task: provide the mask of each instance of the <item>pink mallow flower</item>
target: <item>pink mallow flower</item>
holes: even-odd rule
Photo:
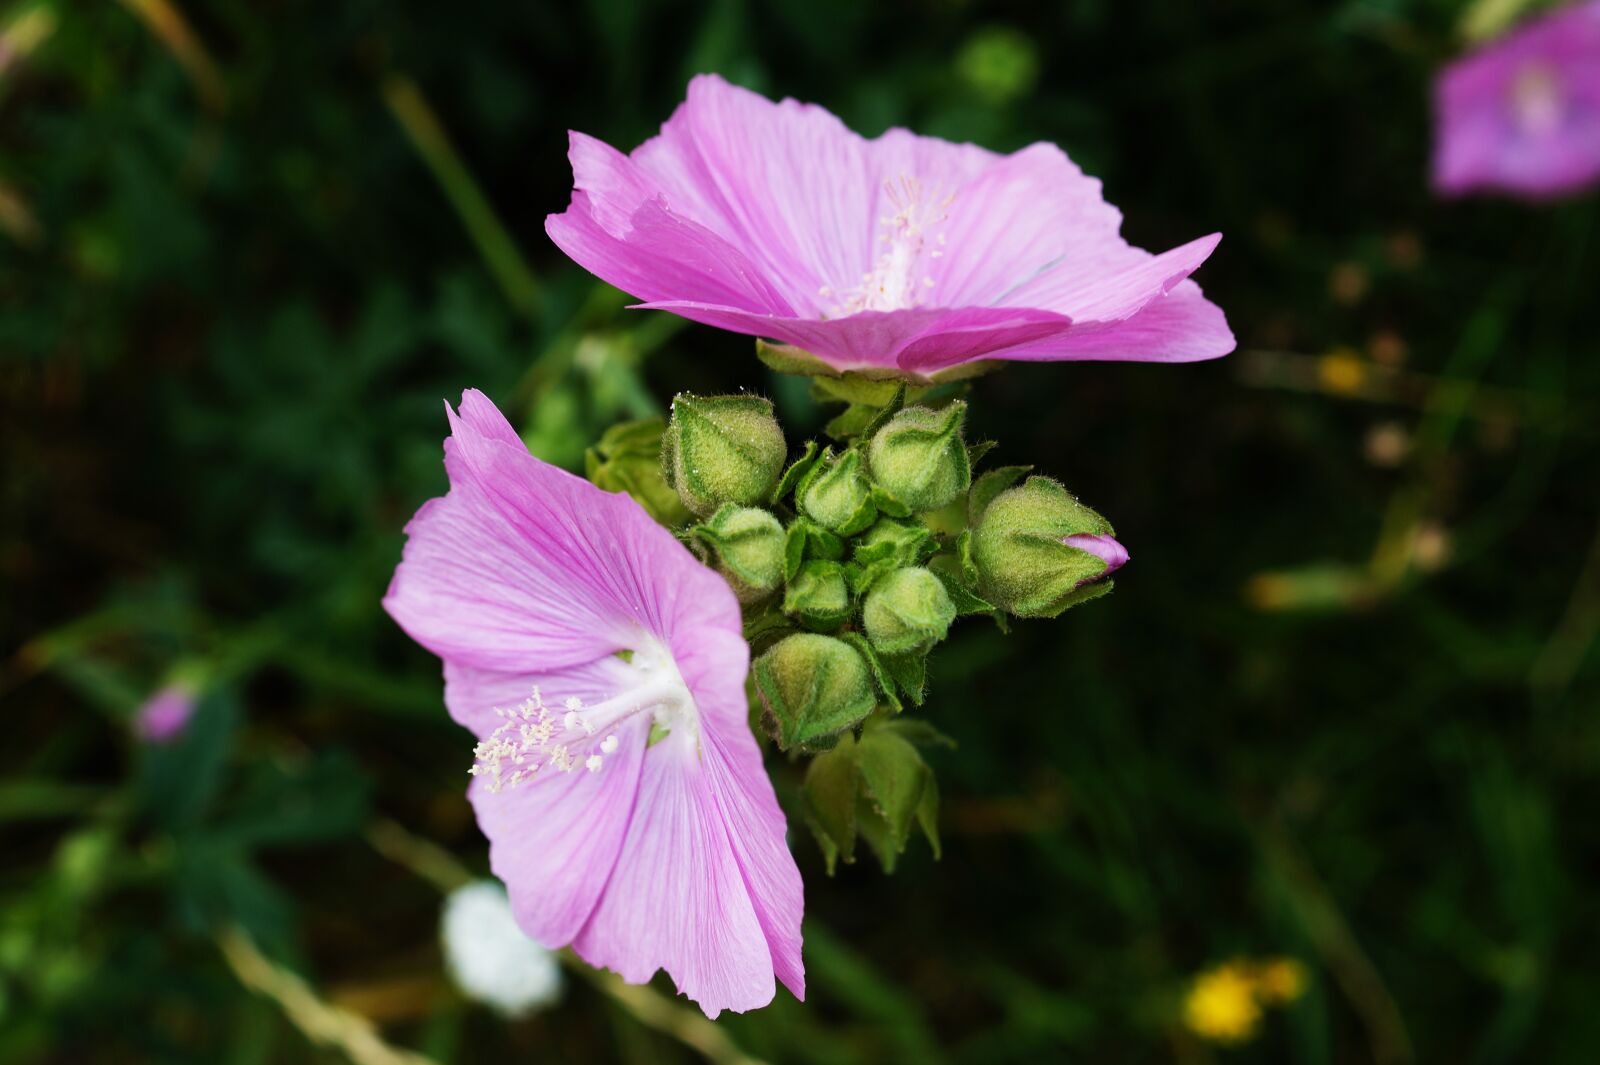
[[[1530,198],[1546,198],[1573,192],[1600,180],[1600,0],[1585,0],[1554,12],[1445,68],[1435,85],[1436,142],[1433,166],[1433,186],[1442,193],[1453,195],[1482,190],[1498,190]]]
[[[196,707],[197,694],[192,686],[181,683],[173,683],[157,691],[136,711],[133,724],[134,734],[145,743],[168,744],[181,736],[187,727]]]
[[[801,948],[802,883],[785,841],[786,825],[748,723],[744,682],[749,662],[738,603],[729,587],[625,494],[611,494],[532,457],[497,408],[478,391],[464,393],[444,454],[451,490],[418,510],[384,606],[408,634],[444,660],[445,702],[454,720],[477,735],[469,796],[490,846],[491,868],[509,889],[516,920],[529,936],[552,950],[570,943],[581,957],[639,984],[663,968],[708,1015],[763,1006],[775,996],[775,977],[803,999]]]
[[[1058,147],[1040,142],[1008,156],[894,129],[867,141],[821,107],[786,99],[778,104],[707,74],[690,81],[687,98],[655,137],[627,155],[576,131],[569,144],[576,187],[568,210],[545,221],[552,240],[586,269],[654,307],[703,323],[796,345],[839,369],[888,369],[923,376],[979,359],[1188,361],[1225,355],[1236,345],[1222,313],[1189,278],[1221,240],[1215,233],[1155,257],[1120,238],[1121,214],[1102,199],[1100,182],[1084,175]]]

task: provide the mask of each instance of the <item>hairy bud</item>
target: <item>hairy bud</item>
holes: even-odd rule
[[[799,634],[786,637],[757,659],[753,669],[756,686],[765,708],[764,725],[781,748],[824,741],[865,718],[876,706],[876,691],[868,666],[862,654],[840,639],[816,634]]]
[[[729,503],[719,508],[708,522],[696,528],[695,534],[711,547],[716,557],[717,568],[734,590],[741,603],[756,603],[775,591],[783,581],[786,533],[778,519],[766,510]]]
[[[1077,501],[1059,482],[1038,476],[999,494],[979,513],[971,535],[971,557],[979,577],[979,590],[987,601],[1018,617],[1055,617],[1067,608],[1111,590],[1107,577],[1128,560],[1128,553],[1114,537],[1112,527],[1102,516]]]
[[[867,457],[873,481],[914,513],[937,509],[950,503],[967,491],[972,479],[968,453],[961,433],[967,406],[959,400],[940,410],[913,406],[898,412],[871,437]]]
[[[956,611],[943,582],[929,570],[919,567],[908,567],[894,571],[875,583],[866,597],[863,609],[863,621],[866,634],[874,650],[883,655],[924,654],[945,637],[956,616]]]
[[[803,480],[797,491],[797,502],[802,513],[816,523],[839,535],[848,536],[867,528],[877,516],[870,483],[864,471],[860,453],[853,449],[836,456],[826,450]]]
[[[674,400],[661,455],[663,472],[685,506],[694,513],[705,518],[726,503],[746,505],[765,501],[776,485],[786,457],[786,445],[769,400],[751,395],[700,397],[681,392]]]

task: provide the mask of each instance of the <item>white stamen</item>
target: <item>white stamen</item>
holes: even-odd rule
[[[927,248],[929,236],[941,248],[946,244],[945,233],[931,231],[947,222],[954,194],[940,197],[937,189],[927,191],[917,179],[904,176],[884,183],[885,196],[896,213],[881,218],[880,223],[887,231],[877,239],[886,248],[872,270],[861,277],[859,285],[832,309],[839,316],[867,310],[887,311],[914,308],[922,303],[922,290],[934,288],[936,281],[916,268],[927,250],[929,258],[940,258],[944,252]],[[825,285],[819,294],[826,298],[832,295],[831,287]]]

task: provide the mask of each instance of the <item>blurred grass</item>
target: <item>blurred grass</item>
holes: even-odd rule
[[[577,982],[558,1011],[509,1025],[461,1001],[439,977],[436,884],[401,872],[376,843],[394,823],[474,874],[487,862],[462,794],[467,742],[440,709],[438,667],[378,610],[411,511],[441,488],[442,401],[480,386],[518,419],[534,451],[570,466],[611,421],[657,412],[673,390],[761,389],[776,396],[797,436],[822,416],[752,359],[748,341],[639,311],[560,257],[540,225],[567,201],[566,128],[629,147],[656,129],[697,69],[827,105],[869,134],[894,123],[1003,150],[1051,139],[1103,180],[1135,243],[1162,248],[1220,228],[1228,237],[1199,280],[1230,315],[1243,350],[1218,364],[1018,366],[977,384],[973,431],[1003,441],[995,462],[1035,461],[1113,518],[1135,557],[1115,596],[1051,624],[963,627],[935,661],[930,718],[961,745],[940,755],[945,860],[914,852],[893,879],[858,865],[829,880],[803,837],[810,999],[716,1022],[735,1051],[775,1063],[917,1061],[1591,1062],[1599,1051],[1596,891],[1600,592],[1600,344],[1593,327],[1596,204],[1435,203],[1426,191],[1427,78],[1458,46],[1464,7],[1438,0],[992,5],[598,1],[589,5],[133,3],[87,6],[32,0],[0,11],[0,443],[6,467],[0,506],[0,693],[11,728],[0,772],[0,1061],[340,1062],[241,982],[215,944],[226,928],[331,1004],[370,1012],[384,1041],[446,1063],[504,1057],[675,1063],[701,1056],[597,987]],[[1192,975],[1229,956],[1298,955],[1313,971],[1310,991],[1242,1048],[1212,1049],[1182,1028],[1178,1004]],[[171,749],[139,749],[125,730],[138,702],[184,662],[208,667],[212,689],[192,732]]]

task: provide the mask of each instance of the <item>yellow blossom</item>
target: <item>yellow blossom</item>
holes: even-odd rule
[[[1203,1038],[1220,1043],[1240,1043],[1248,1040],[1255,1034],[1261,1018],[1261,1009],[1256,997],[1256,984],[1247,968],[1235,963],[1229,963],[1200,974],[1193,983],[1184,1002],[1184,1022],[1193,1032]]]

